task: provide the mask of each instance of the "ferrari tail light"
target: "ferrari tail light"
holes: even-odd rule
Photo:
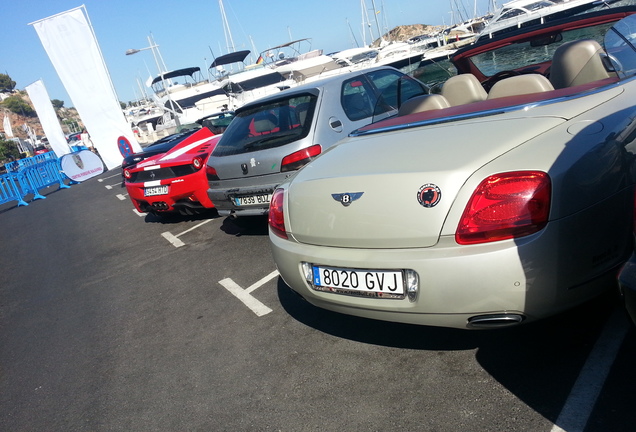
[[[284,157],[281,164],[281,172],[292,171],[298,170],[311,161],[312,159],[320,154],[322,150],[320,145],[318,144],[312,146],[298,151]]]
[[[208,165],[207,165],[206,169],[206,173],[208,181],[217,181],[221,179],[218,176],[216,169]]]
[[[123,173],[125,178],[128,179],[130,179],[132,176],[131,172],[127,169],[124,169]]]
[[[192,164],[196,170],[200,170],[204,163],[204,162],[203,158],[200,156],[198,156],[193,159]]]
[[[489,177],[482,181],[473,194],[468,203],[461,218],[455,236],[457,243],[464,245],[490,242],[521,237],[537,232],[544,228],[548,221],[551,197],[551,182],[547,173],[538,171],[520,171],[497,174]]]
[[[270,204],[268,217],[268,221],[271,231],[278,236],[285,239],[288,238],[286,231],[284,214],[283,210],[284,194],[284,189],[279,188],[274,191]]]

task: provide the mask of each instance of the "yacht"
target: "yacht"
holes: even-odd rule
[[[478,36],[476,40],[482,40],[486,38],[492,38],[505,33],[519,29],[542,24],[549,21],[577,14],[598,6],[605,6],[618,0],[520,0],[515,0],[504,4],[500,9],[496,11],[485,27]]]

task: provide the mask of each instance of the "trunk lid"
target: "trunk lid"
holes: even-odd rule
[[[437,243],[445,220],[458,192],[469,177],[478,169],[497,157],[543,132],[563,123],[566,119],[555,117],[525,117],[499,120],[481,119],[427,127],[425,132],[419,128],[352,138],[325,153],[298,173],[289,186],[288,199],[287,228],[296,240],[302,243],[336,247],[381,248],[430,247]]]

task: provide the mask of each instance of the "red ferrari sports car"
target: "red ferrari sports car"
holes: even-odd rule
[[[159,154],[144,160],[135,165],[124,169],[125,186],[135,207],[138,211],[152,213],[156,215],[178,212],[184,215],[193,215],[214,207],[213,203],[207,195],[208,184],[205,169],[207,158],[222,135],[215,135],[207,128],[202,128],[165,153]]]

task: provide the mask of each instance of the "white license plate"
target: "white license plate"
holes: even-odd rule
[[[144,196],[151,196],[164,195],[168,194],[168,185],[162,185],[160,186],[148,187],[144,189]]]
[[[271,198],[271,194],[264,194],[260,195],[255,195],[235,197],[234,201],[237,206],[246,206],[264,204],[269,204]]]
[[[331,291],[346,294],[353,294],[392,298],[403,298],[405,294],[403,275],[402,271],[349,269],[317,266],[313,266],[313,282],[314,288],[323,291]]]

